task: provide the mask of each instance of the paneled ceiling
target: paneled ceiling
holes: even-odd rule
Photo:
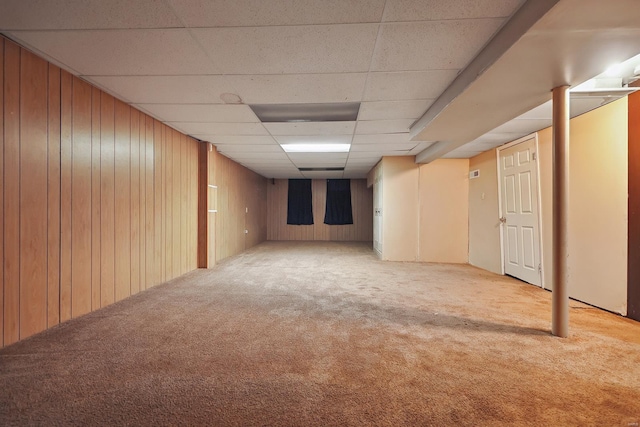
[[[55,63],[188,135],[215,144],[222,153],[268,178],[335,177],[362,178],[382,156],[415,155],[442,141],[441,135],[423,137],[425,127],[409,132],[415,121],[431,110],[438,132],[444,122],[452,131],[467,124],[464,115],[452,120],[440,113],[456,102],[442,102],[452,85],[468,74],[480,52],[489,50],[491,40],[518,11],[535,2],[547,12],[558,2],[551,0],[356,0],[3,0],[0,4],[0,32]],[[313,103],[332,103],[361,102],[357,120],[348,122],[261,123],[248,104]],[[494,125],[456,139],[456,145],[438,156],[467,157],[501,143],[494,137],[479,138]],[[280,143],[325,141],[351,143],[349,153],[284,153]],[[547,100],[530,98],[528,108],[487,121],[499,125]],[[510,43],[495,51],[487,67],[498,64],[510,47],[521,40],[517,33]],[[485,70],[481,68],[451,99],[460,99]],[[341,172],[299,172],[298,168],[345,167]],[[533,128],[547,124],[534,117],[528,124]],[[596,25],[603,31],[617,22],[607,22]],[[605,3],[635,3],[631,0],[613,0]],[[476,109],[477,121],[488,111]]]

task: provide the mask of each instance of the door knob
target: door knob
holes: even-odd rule
[[[506,217],[500,217],[499,219],[500,223],[501,223],[505,224],[507,220]]]

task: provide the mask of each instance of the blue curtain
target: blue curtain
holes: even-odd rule
[[[324,223],[330,225],[338,225],[353,224],[351,196],[350,179],[327,179],[326,207]]]
[[[313,219],[312,196],[312,181],[309,179],[289,179],[288,184],[288,199],[287,224],[296,225],[310,225],[314,223]]]

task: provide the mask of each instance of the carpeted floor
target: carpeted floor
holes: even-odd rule
[[[530,285],[468,266],[379,262],[363,244],[268,242],[220,264],[215,270],[196,271],[99,311],[64,324],[0,351],[0,425],[67,425],[358,426],[362,425],[469,426],[499,425],[518,426],[637,426],[640,421],[640,324],[572,301],[570,338],[560,339],[549,335],[551,294]]]

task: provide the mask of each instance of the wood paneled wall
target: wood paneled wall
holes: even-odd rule
[[[105,306],[197,268],[198,143],[12,43],[0,37],[0,152],[0,259],[0,348],[62,322]]]
[[[351,193],[354,225],[324,225],[324,219],[326,199],[326,180],[318,179],[312,181],[314,225],[287,225],[287,212],[288,180],[282,179],[268,182],[267,203],[268,240],[313,240],[336,241],[373,241],[373,193],[372,188],[367,188],[366,179],[351,179]]]
[[[218,190],[211,194],[217,194],[217,199],[214,204],[217,210],[215,217],[215,260],[219,261],[225,258],[239,253],[266,240],[267,236],[266,208],[267,204],[267,179],[246,168],[214,150],[208,151],[209,159],[209,183],[216,186]]]

